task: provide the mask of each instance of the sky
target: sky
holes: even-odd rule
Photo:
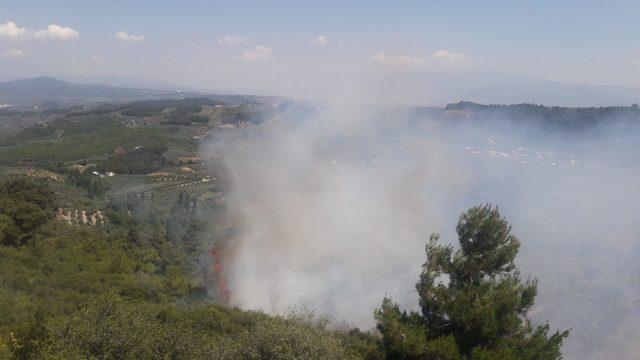
[[[408,1],[224,1],[70,1],[12,1],[0,0],[0,79],[40,76],[86,76],[105,75],[166,81],[171,84],[198,89],[259,92],[287,95],[315,96],[313,89],[330,89],[332,83],[377,72],[400,72],[404,71],[450,73],[495,72],[561,82],[640,87],[640,1],[569,0],[565,1]]]

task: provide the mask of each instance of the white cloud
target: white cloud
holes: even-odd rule
[[[245,61],[251,62],[255,62],[255,61],[267,59],[271,56],[272,52],[272,48],[269,46],[256,46],[250,50],[248,50],[243,53],[241,58]]]
[[[439,50],[435,52],[432,54],[433,58],[438,60],[453,61],[457,61],[462,60],[465,58],[464,54],[451,52],[447,50]]]
[[[321,35],[321,36],[316,37],[315,42],[316,43],[321,45],[325,45],[329,43],[329,39],[325,36]]]
[[[75,39],[79,37],[79,32],[69,27],[65,27],[55,24],[51,24],[45,29],[35,31],[25,28],[21,28],[14,22],[8,20],[5,24],[0,24],[0,38],[11,40],[31,40],[35,39],[40,40],[66,41]]]
[[[5,58],[9,58],[13,59],[22,58],[26,56],[26,53],[19,49],[9,48],[2,53],[2,57]]]
[[[90,63],[91,62],[98,62],[102,61],[102,57],[101,57],[97,55],[94,55],[89,58]]]
[[[126,42],[142,42],[146,41],[146,39],[144,35],[138,35],[128,34],[127,32],[123,31],[119,31],[114,34],[115,38],[121,41]]]
[[[428,67],[437,66],[447,66],[457,64],[466,60],[468,60],[464,54],[460,53],[451,52],[447,50],[439,50],[434,52],[431,57],[425,58],[403,55],[391,55],[383,53],[383,52],[373,55],[373,60],[383,65],[392,67],[405,68],[412,68],[430,66]]]
[[[249,41],[248,37],[230,34],[218,39],[218,43],[221,44],[238,44],[247,42]]]
[[[47,40],[66,41],[73,40],[79,37],[79,33],[75,30],[69,27],[63,27],[59,25],[55,24],[50,24],[47,29],[39,30],[34,33],[34,37],[37,39]]]
[[[16,23],[8,20],[5,24],[0,24],[0,38],[11,40],[24,40],[30,37],[30,31],[27,29],[18,27]]]
[[[639,66],[640,66],[640,59],[637,59],[633,61],[634,65]]]
[[[372,59],[377,62],[384,65],[388,66],[397,67],[415,67],[427,65],[427,61],[419,57],[408,56],[404,55],[388,55],[384,53],[378,53],[373,55]]]
[[[193,42],[188,44],[188,47],[196,49],[202,49],[204,48],[204,44],[200,43],[197,43]]]

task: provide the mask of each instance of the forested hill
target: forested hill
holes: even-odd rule
[[[583,129],[607,121],[640,121],[640,108],[636,103],[628,106],[588,107],[570,107],[548,106],[524,103],[520,104],[504,105],[492,104],[488,105],[465,101],[449,104],[443,110],[451,112],[464,112],[476,119],[492,119],[497,120],[506,119],[538,122],[547,127],[574,130]]]

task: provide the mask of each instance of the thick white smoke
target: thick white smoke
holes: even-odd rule
[[[462,194],[468,177],[464,170],[448,164],[448,158],[437,141],[423,138],[421,134],[430,130],[422,128],[416,133],[407,132],[407,124],[373,119],[359,122],[349,120],[363,115],[330,112],[305,120],[274,120],[259,127],[227,134],[213,144],[209,152],[225,159],[234,184],[227,203],[232,212],[239,215],[240,233],[234,242],[234,255],[228,269],[233,303],[249,308],[261,308],[268,311],[282,311],[292,305],[308,305],[322,312],[360,324],[372,325],[372,313],[386,293],[414,308],[414,283],[423,257],[422,252],[428,232],[450,226],[455,217],[442,214],[438,204]]]
[[[519,263],[525,274],[540,278],[539,297],[533,314],[536,321],[550,320],[553,328],[574,328],[563,350],[567,359],[627,357],[638,353],[640,326],[637,266],[640,227],[636,207],[640,199],[639,166],[634,150],[636,126],[598,128],[585,132],[557,135],[513,119],[481,123],[452,120],[437,113],[416,117],[400,109],[339,106],[305,115],[284,115],[259,126],[217,134],[205,150],[210,157],[224,160],[231,180],[226,206],[237,222],[238,231],[230,242],[232,250],[226,266],[233,305],[277,313],[300,304],[366,328],[373,326],[373,312],[386,294],[410,310],[418,306],[414,287],[424,255],[424,246],[429,233],[440,232],[444,240],[456,243],[454,228],[458,214],[474,204],[488,202],[499,206],[522,242]]]

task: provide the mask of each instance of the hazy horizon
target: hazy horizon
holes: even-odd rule
[[[75,1],[49,2],[2,2],[3,11],[0,19],[0,79],[11,79],[46,75],[61,78],[106,77],[136,80],[142,84],[168,85],[198,90],[290,96],[307,100],[331,100],[337,87],[345,92],[371,84],[384,88],[390,87],[389,95],[415,104],[437,104],[479,93],[492,75],[504,79],[500,84],[503,92],[517,91],[511,102],[535,100],[548,90],[528,84],[550,81],[555,85],[613,86],[619,91],[632,91],[635,98],[640,84],[640,53],[632,43],[639,33],[632,14],[640,10],[640,5],[630,1],[618,2],[615,6],[603,1],[513,4],[499,1],[478,4],[468,1],[452,3],[432,2],[324,2],[320,4],[299,4],[288,0],[265,3],[242,2],[137,2],[133,4],[118,1],[97,5]],[[567,105],[595,103],[599,96],[591,95],[565,101]],[[407,77],[417,79],[411,86],[395,87],[396,83],[407,84]],[[448,83],[461,90],[452,93],[440,83]],[[505,96],[498,94],[494,97],[499,101]],[[471,90],[462,91],[468,82]]]

